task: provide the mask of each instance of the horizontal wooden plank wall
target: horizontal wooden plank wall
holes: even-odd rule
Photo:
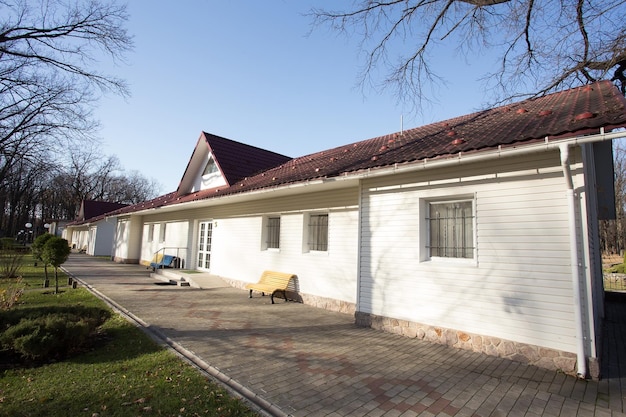
[[[141,259],[149,259],[158,246],[159,227],[167,223],[167,246],[176,246],[183,243],[180,238],[174,243],[174,227],[184,237],[192,248],[190,257],[191,263],[195,258],[196,231],[198,221],[213,221],[211,272],[229,279],[245,282],[256,282],[264,269],[269,269],[293,273],[298,276],[299,291],[304,294],[342,301],[354,304],[356,300],[356,289],[358,241],[358,187],[274,198],[269,193],[266,198],[247,202],[186,210],[145,215]],[[313,252],[306,250],[305,234],[306,217],[310,213],[329,213],[329,251]],[[280,250],[263,248],[263,218],[270,215],[281,217]],[[151,223],[155,225],[153,242],[147,242],[147,229]],[[184,226],[191,230],[187,234],[183,230]]]
[[[395,318],[571,352],[575,352],[575,335],[570,262],[567,202],[564,181],[559,163],[559,155],[556,151],[548,154],[532,155],[463,167],[457,167],[364,181],[362,188],[362,204],[360,270],[361,281],[357,309],[365,313]],[[428,200],[458,197],[474,199],[476,256],[474,260],[428,260],[426,252],[425,207]],[[582,164],[575,164],[573,168],[575,184],[582,184]]]

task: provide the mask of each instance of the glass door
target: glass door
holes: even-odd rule
[[[198,249],[197,268],[199,269],[208,271],[210,268],[211,253],[212,237],[212,229],[213,225],[211,221],[207,222],[200,222],[199,226]]]

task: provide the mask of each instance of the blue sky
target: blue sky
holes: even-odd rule
[[[405,129],[476,111],[485,101],[479,79],[484,68],[484,59],[471,64],[456,56],[451,48],[441,48],[433,60],[449,83],[436,91],[437,102],[425,109],[420,115],[410,114],[410,108],[398,103],[391,91],[380,93],[373,89],[361,89],[356,84],[363,62],[360,58],[357,37],[350,39],[322,27],[311,32],[311,17],[303,16],[313,7],[335,8],[340,2],[321,0],[279,0],[247,1],[189,0],[180,2],[147,0],[131,0],[129,4],[129,31],[134,37],[135,48],[127,57],[127,62],[113,67],[103,64],[106,71],[127,81],[131,90],[131,98],[108,96],[102,100],[96,114],[102,125],[103,151],[108,155],[116,155],[125,169],[138,171],[161,185],[160,194],[176,190],[200,133],[204,131],[293,157],[300,156],[349,143],[399,131],[402,114]]]

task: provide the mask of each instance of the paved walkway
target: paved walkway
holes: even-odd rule
[[[520,363],[355,326],[351,315],[335,313],[292,302],[270,305],[268,297],[247,298],[247,292],[220,284],[221,280],[210,282],[205,289],[157,285],[145,268],[137,265],[123,265],[85,255],[72,255],[64,265],[65,269],[94,291],[112,302],[224,383],[256,404],[265,415],[286,416],[528,416],[625,416],[626,369],[625,306],[610,305],[608,318],[611,342],[606,348],[612,362],[605,367],[606,378],[601,381],[585,381]]]

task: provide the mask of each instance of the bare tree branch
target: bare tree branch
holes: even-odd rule
[[[113,195],[105,186],[112,176],[117,183],[123,176],[116,158],[110,157],[96,172],[87,171],[95,167],[76,164],[76,168],[92,175],[86,179],[82,174],[76,176],[76,181],[64,181],[69,177],[67,168],[58,162],[60,157],[67,155],[69,149],[96,149],[84,147],[86,143],[96,147],[95,134],[98,125],[92,115],[93,105],[102,94],[110,92],[127,96],[128,90],[123,81],[100,71],[102,60],[123,61],[125,53],[132,47],[131,39],[124,28],[127,18],[125,6],[118,5],[112,0],[0,0],[0,206],[3,214],[0,218],[0,233],[14,235],[25,222],[44,217],[72,219],[80,202],[63,184],[106,198]],[[96,177],[101,182],[94,184]]]
[[[118,5],[112,0],[1,0],[0,5],[0,183],[3,179],[2,174],[21,158],[38,158],[38,154],[55,152],[59,145],[68,145],[75,141],[94,140],[97,123],[92,116],[93,105],[103,93],[108,92],[124,95],[129,93],[124,81],[100,72],[98,62],[104,58],[120,61],[132,46],[132,42],[124,27],[127,17],[125,6]]]
[[[349,36],[359,34],[362,38],[361,48],[366,51],[366,59],[359,83],[363,85],[381,70],[387,71],[381,82],[385,88],[393,88],[401,101],[413,103],[418,111],[426,97],[423,90],[425,86],[445,81],[430,66],[431,57],[440,48],[455,49],[468,56],[475,52],[493,51],[500,55],[496,72],[485,74],[483,80],[497,92],[492,98],[493,103],[504,102],[512,99],[542,95],[559,89],[602,79],[611,79],[626,92],[626,29],[623,22],[626,11],[626,0],[577,0],[573,2],[537,2],[533,0],[394,0],[384,1],[360,0],[350,10],[332,11],[313,9],[310,13],[314,27],[326,25]],[[412,44],[412,53],[402,53]]]

